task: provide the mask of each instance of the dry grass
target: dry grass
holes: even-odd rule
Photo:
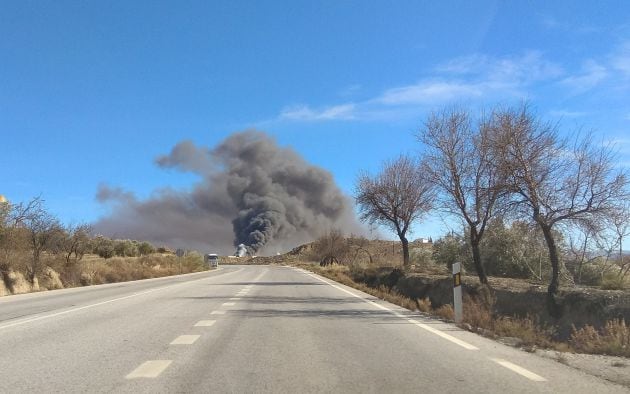
[[[192,253],[180,259],[171,254],[154,254],[138,257],[115,257],[106,259],[93,255],[87,255],[81,261],[68,263],[62,258],[48,259],[47,264],[59,273],[64,287],[71,287],[120,282],[168,276],[205,270],[206,265],[200,255]]]
[[[434,314],[443,319],[449,320],[453,320],[454,318],[454,311],[452,306],[450,305],[443,305],[438,308],[434,310],[433,311]]]
[[[300,265],[301,267],[312,271],[323,276],[359,290],[384,300],[403,307],[412,311],[419,310],[419,303],[384,286],[380,286],[377,288],[370,287],[365,284],[355,282],[349,275],[350,270],[347,266],[334,264],[329,266],[323,267],[312,265]]]
[[[578,351],[587,353],[613,355],[617,356],[630,357],[630,326],[626,325],[625,321],[621,319],[617,320],[608,321],[602,329],[597,330],[591,326],[586,326],[580,329],[574,328],[571,336],[570,343],[573,348]]]
[[[521,344],[525,349],[548,348],[563,352],[578,352],[630,357],[630,327],[622,320],[609,321],[603,329],[597,330],[590,326],[586,326],[579,330],[574,329],[571,338],[568,342],[560,342],[555,339],[554,327],[547,327],[540,324],[537,319],[529,317],[523,318],[496,316],[492,313],[494,301],[493,297],[486,294],[480,294],[478,298],[473,298],[468,296],[464,297],[464,313],[463,320],[464,326],[484,335],[492,337],[511,337],[520,339]],[[350,270],[347,266],[339,265],[333,265],[324,268],[309,264],[300,264],[299,266],[341,283],[413,311],[427,312],[446,320],[453,320],[454,314],[452,305],[446,305],[433,309],[429,299],[413,300],[383,286],[372,288],[363,283],[357,283],[350,276]]]

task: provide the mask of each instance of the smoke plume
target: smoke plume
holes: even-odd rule
[[[154,192],[151,198],[140,202],[133,194],[120,189],[101,186],[97,194],[98,201],[112,204],[112,213],[95,224],[96,230],[110,236],[141,239],[171,246],[215,251],[222,254],[232,254],[236,245],[245,244],[252,253],[271,254],[312,240],[333,228],[340,228],[347,232],[361,233],[362,229],[356,220],[349,199],[341,193],[329,172],[309,164],[292,149],[279,147],[275,141],[262,132],[246,131],[230,136],[214,149],[199,147],[188,141],[179,142],[168,155],[158,157],[155,161],[159,167],[198,174],[203,179],[190,190],[182,191],[167,189]]]

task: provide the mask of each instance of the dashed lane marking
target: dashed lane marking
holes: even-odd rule
[[[505,360],[499,359],[491,358],[491,360],[508,369],[533,381],[541,382],[548,381],[545,378],[517,365]]]
[[[139,366],[134,370],[126,376],[126,379],[145,378],[155,378],[159,376],[172,362],[172,360],[150,360],[145,362]]]
[[[46,315],[26,319],[3,325],[0,325],[0,330],[12,327],[37,321],[51,318],[68,314],[82,310],[88,309],[131,298],[167,289],[174,287],[214,278],[215,277],[205,277],[203,278],[184,282],[180,282],[173,284],[140,292],[135,293],[125,296],[112,299],[63,311]],[[240,272],[243,268],[222,274],[223,275],[228,275]]]
[[[215,310],[217,311],[213,311],[212,310],[211,315],[221,315],[225,314],[225,311],[221,310]]]
[[[196,327],[209,327],[215,324],[216,321],[214,320],[202,320],[193,325]]]
[[[169,344],[174,345],[187,345],[192,344],[198,339],[199,339],[200,335],[181,335],[174,340]]]
[[[225,302],[227,303],[223,303],[222,306],[233,306],[236,304],[233,302]]]

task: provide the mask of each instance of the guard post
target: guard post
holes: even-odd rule
[[[461,274],[461,263],[457,262],[452,265],[453,280],[454,308],[454,318],[456,323],[461,323],[463,314],[462,311],[462,297]]]

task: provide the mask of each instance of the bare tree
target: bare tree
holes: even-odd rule
[[[9,277],[10,271],[16,269],[16,263],[22,253],[25,253],[28,248],[28,242],[26,234],[22,224],[27,217],[34,211],[39,203],[39,198],[35,198],[27,203],[23,203],[11,204],[7,202],[0,203],[0,274],[7,287],[12,291],[12,283]]]
[[[315,242],[314,251],[320,260],[320,266],[332,265],[334,263],[339,264],[341,258],[347,254],[348,250],[348,246],[346,240],[343,236],[342,232],[336,229],[332,229],[322,236]]]
[[[504,182],[492,156],[494,152],[490,144],[490,133],[496,129],[491,124],[495,117],[483,117],[473,124],[470,114],[463,110],[454,109],[443,112],[431,114],[420,133],[419,138],[427,148],[423,167],[431,180],[441,192],[442,207],[452,214],[459,216],[467,226],[474,266],[481,283],[487,285],[488,281],[480,253],[480,244],[488,223],[492,217],[498,200],[504,192]]]
[[[618,275],[621,280],[630,272],[630,260],[624,255],[623,246],[623,240],[630,235],[630,202],[626,199],[621,201],[620,201],[616,208],[609,217],[610,227],[614,237],[614,244],[618,252],[617,263],[619,268]]]
[[[34,284],[37,275],[41,269],[41,254],[51,243],[55,236],[59,231],[61,227],[57,219],[44,209],[42,199],[35,199],[31,209],[22,220],[22,224],[28,232],[30,246],[32,254],[32,258],[26,269],[29,281]]]
[[[434,188],[428,177],[421,170],[418,162],[406,155],[402,155],[393,161],[385,162],[380,172],[375,177],[365,173],[360,174],[357,181],[355,198],[359,208],[361,220],[374,224],[378,223],[389,227],[395,231],[402,243],[403,255],[403,262],[406,267],[409,263],[409,243],[406,237],[412,223],[418,220],[431,209],[434,198]]]
[[[622,199],[626,192],[627,180],[625,174],[614,169],[611,151],[600,145],[591,144],[590,138],[575,137],[572,145],[558,136],[557,126],[542,122],[532,114],[527,106],[523,106],[517,109],[508,109],[495,112],[494,117],[496,158],[501,158],[498,164],[508,179],[510,188],[514,195],[513,205],[519,212],[530,216],[542,231],[548,247],[552,273],[547,295],[548,312],[553,316],[558,317],[562,314],[556,298],[559,288],[559,277],[561,263],[553,230],[564,224],[585,223],[598,220],[612,212],[616,202]]]

